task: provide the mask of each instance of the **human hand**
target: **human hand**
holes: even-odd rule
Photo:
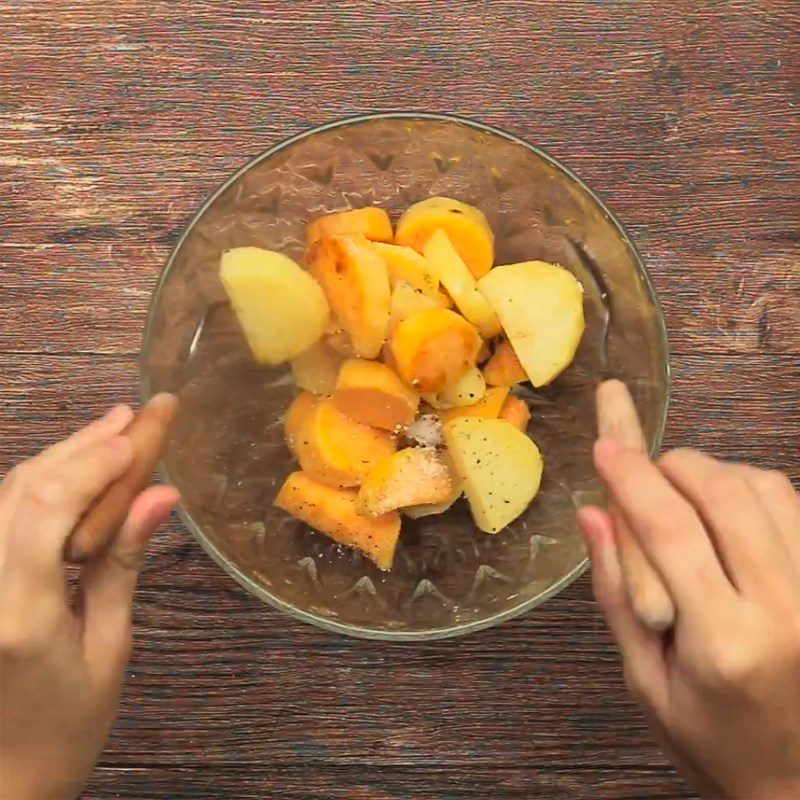
[[[606,438],[595,446],[595,465],[624,521],[661,578],[678,611],[674,629],[665,637],[644,626],[634,614],[623,579],[613,521],[605,510],[584,508],[578,517],[590,551],[595,595],[621,651],[627,685],[644,709],[655,734],[686,778],[706,797],[751,800],[787,800],[800,797],[800,500],[787,477],[747,466],[721,462],[692,450],[673,450],[654,464],[642,454]]]
[[[119,406],[97,421],[14,469],[0,484],[0,796],[3,800],[62,799],[77,797],[88,778],[116,716],[119,693],[131,646],[131,610],[133,595],[145,547],[150,536],[177,503],[179,493],[170,486],[147,488],[136,497],[116,538],[101,556],[83,566],[76,603],[70,604],[62,562],[64,543],[75,525],[102,491],[125,472],[132,460],[131,442],[120,434],[134,415],[128,406]]]

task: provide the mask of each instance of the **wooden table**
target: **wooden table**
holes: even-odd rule
[[[137,355],[149,296],[169,249],[199,203],[233,170],[277,140],[320,122],[356,112],[394,108],[451,111],[494,124],[547,148],[607,198],[642,248],[665,307],[673,352],[674,398],[668,428],[669,445],[695,444],[719,455],[783,468],[800,478],[799,61],[800,8],[793,0],[532,2],[418,0],[414,2],[219,2],[215,0],[74,0],[69,4],[0,0],[0,337],[1,471],[38,450],[116,401],[136,399]],[[136,611],[137,646],[119,722],[85,798],[338,798],[372,800],[427,798],[679,798],[692,796],[658,751],[623,687],[615,653],[583,579],[545,607],[493,630],[459,640],[415,646],[390,646],[334,637],[281,615],[253,599],[220,571],[176,522],[157,541],[143,578]]]

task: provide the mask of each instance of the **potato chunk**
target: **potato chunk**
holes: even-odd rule
[[[311,271],[324,290],[331,308],[336,318],[350,338],[356,355],[367,358],[377,357],[386,338],[388,329],[390,292],[387,270],[383,259],[370,247],[370,243],[361,235],[348,236],[326,236],[315,242],[309,253],[308,259]]]
[[[523,513],[538,492],[544,463],[538,448],[531,439],[506,420],[471,417],[461,417],[444,424],[444,434],[448,449],[462,482],[477,527],[488,533],[497,533]]]
[[[260,363],[277,364],[290,360],[309,348],[320,338],[330,318],[330,311],[323,290],[314,278],[291,259],[281,254],[254,247],[240,247],[222,253],[220,269],[220,278],[255,359]]]
[[[494,236],[485,216],[479,209],[459,201],[444,197],[432,197],[410,206],[399,220],[395,236],[397,244],[409,246],[422,253],[428,240],[437,229],[443,229],[475,278],[480,278],[491,269],[494,258]]]
[[[476,281],[445,232],[440,228],[432,234],[424,248],[426,259],[436,273],[457,307],[464,317],[476,327],[484,339],[491,339],[501,332],[500,320],[489,302],[480,292]]]
[[[391,512],[381,516],[362,516],[356,512],[357,491],[350,489],[339,489],[318,483],[300,471],[290,474],[274,500],[275,505],[341,544],[359,549],[384,571],[391,568],[400,531],[401,520],[398,512]]]
[[[438,302],[439,288],[439,278],[431,268],[425,257],[410,247],[378,242],[374,242],[371,247],[384,259],[387,269],[391,287],[394,288],[398,282],[402,281],[418,289]]]
[[[474,366],[453,383],[449,384],[437,393],[426,393],[423,397],[427,403],[437,409],[442,410],[472,405],[480,401],[486,393],[486,383],[482,373],[478,367]]]
[[[380,515],[393,510],[416,505],[448,502],[459,489],[459,484],[442,453],[433,448],[409,447],[398,451],[375,466],[364,481],[359,491],[357,506],[360,514]]]
[[[419,403],[419,395],[407,387],[390,368],[383,363],[358,359],[350,359],[343,363],[339,373],[333,399],[334,404],[351,419],[363,424],[391,431],[408,424],[414,419]]]
[[[517,356],[533,386],[539,387],[547,384],[569,365],[574,357],[584,329],[583,292],[581,284],[567,269],[545,262],[531,261],[497,267],[479,281],[479,288],[495,309]]]
[[[509,387],[488,387],[486,391],[484,397],[476,403],[460,407],[454,407],[442,413],[442,421],[447,422],[458,417],[467,416],[481,417],[491,419],[497,418],[500,414],[508,395]]]
[[[345,357],[339,353],[323,338],[306,351],[295,357],[291,362],[291,368],[295,382],[300,388],[315,394],[327,395],[334,391],[338,374]]]
[[[403,281],[399,281],[394,285],[390,301],[390,322],[389,326],[390,332],[404,319],[414,312],[425,309],[437,307],[437,303],[427,294]]]

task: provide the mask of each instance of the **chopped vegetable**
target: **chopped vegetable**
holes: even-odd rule
[[[410,206],[398,221],[395,239],[398,244],[409,246],[422,253],[430,237],[438,229],[443,229],[475,278],[480,278],[491,269],[494,259],[494,236],[484,214],[473,206],[445,197],[433,197]]]
[[[312,405],[292,439],[302,470],[317,481],[336,487],[358,486],[377,463],[395,451],[396,445],[394,437],[386,431],[378,430],[354,421],[338,409],[330,398],[325,398]]]
[[[396,452],[374,467],[362,484],[358,494],[357,507],[360,513],[371,515],[380,515],[396,509],[423,504],[444,503],[460,492],[459,483],[442,453],[432,448],[410,447]]]
[[[362,516],[356,512],[357,491],[352,489],[338,489],[317,482],[300,471],[290,474],[275,499],[274,504],[316,529],[326,534],[341,544],[357,548],[374,561],[380,569],[391,570],[400,530],[401,521],[398,512],[391,512],[381,516]]]
[[[393,233],[390,219],[386,211],[378,207],[368,207],[332,213],[318,218],[308,225],[307,232],[307,238],[309,247],[324,236],[335,235],[362,235],[369,240],[381,242],[391,242],[393,238]]]
[[[476,525],[486,533],[497,533],[523,513],[538,492],[543,466],[541,455],[535,443],[506,420],[471,417],[461,417],[444,424],[445,440],[460,478]]]
[[[343,362],[332,399],[336,406],[350,418],[363,424],[392,431],[410,423],[414,419],[419,403],[419,395],[407,387],[388,366],[379,362],[355,359]]]
[[[390,288],[385,262],[371,247],[365,236],[356,235],[352,236],[326,236],[313,243],[308,258],[311,271],[324,290],[332,311],[344,330],[349,334],[355,354],[367,358],[377,357],[386,339],[389,319]]]
[[[221,258],[220,278],[255,359],[258,363],[278,364],[292,359],[312,346],[320,337],[329,321],[330,313],[324,293],[315,279],[287,256],[255,247],[240,247],[225,252]]]
[[[437,392],[445,386],[454,382],[474,366],[481,340],[476,328],[454,311],[441,308],[432,308],[412,313],[398,324],[391,334],[390,346],[395,365],[402,379],[421,392]]]

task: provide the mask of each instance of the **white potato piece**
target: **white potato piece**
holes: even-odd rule
[[[387,268],[390,284],[393,289],[401,280],[420,290],[432,299],[437,300],[439,293],[439,278],[432,270],[424,256],[409,247],[381,242],[372,242],[371,246],[384,260]]]
[[[223,253],[220,268],[220,278],[256,361],[268,364],[278,364],[292,359],[307,350],[322,336],[330,317],[329,307],[322,288],[312,276],[291,259],[279,253],[253,247],[239,247]]]
[[[472,368],[459,379],[453,383],[446,386],[438,393],[421,395],[433,407],[442,410],[473,405],[483,399],[486,393],[486,381],[480,368],[476,366]]]
[[[416,311],[436,307],[437,303],[419,289],[404,281],[398,281],[394,286],[390,300],[390,314],[389,329],[391,330],[405,318]]]
[[[323,338],[317,342],[310,348],[291,360],[291,368],[296,384],[303,390],[319,395],[331,395],[335,389],[340,367],[346,361],[346,356],[336,350]]]
[[[543,460],[537,445],[524,433],[505,420],[473,417],[460,417],[444,424],[444,438],[462,483],[476,525],[484,532],[497,534],[525,511],[538,492],[543,468]]]
[[[428,516],[442,514],[450,508],[462,493],[459,491],[449,502],[439,503],[421,504],[407,507],[400,509],[401,513],[409,518],[416,519]]]
[[[536,387],[548,384],[572,362],[584,330],[583,291],[581,284],[569,271],[559,266],[539,261],[531,261],[496,267],[478,282],[478,286],[497,312],[505,332],[531,383]]]
[[[424,246],[425,257],[463,316],[476,327],[483,339],[489,339],[501,333],[500,320],[489,301],[481,293],[474,277],[443,229],[437,229]]]

